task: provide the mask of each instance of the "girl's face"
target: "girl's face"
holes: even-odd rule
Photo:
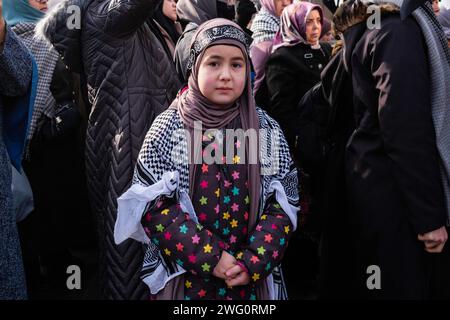
[[[292,4],[293,0],[273,0],[275,5],[275,12],[278,17],[280,17],[284,8],[291,4]]]
[[[46,12],[48,8],[47,4],[48,0],[28,0],[29,5],[37,10],[44,12]]]
[[[320,38],[321,32],[321,17],[318,10],[312,10],[308,15],[306,19],[306,39],[309,44],[316,45]]]
[[[176,10],[177,2],[176,0],[164,0],[163,4],[163,8],[162,10],[164,15],[170,19],[174,22],[178,21],[177,20],[177,14]]]
[[[233,104],[242,94],[246,84],[246,62],[243,53],[238,47],[227,45],[217,45],[207,48],[201,61],[198,73],[198,84],[201,94],[215,104],[223,106]]]

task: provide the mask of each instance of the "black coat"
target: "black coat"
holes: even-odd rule
[[[401,21],[398,14],[383,15],[380,29],[367,30],[365,22],[355,25],[344,32],[345,48],[344,64],[352,79],[355,129],[347,144],[345,158],[345,173],[352,237],[357,262],[354,266],[354,293],[359,297],[392,298],[426,298],[429,276],[429,255],[425,252],[423,243],[417,240],[417,235],[437,229],[446,223],[445,203],[439,171],[439,163],[431,113],[430,80],[426,45],[420,28],[411,16]],[[369,265],[378,265],[381,271],[381,290],[367,290],[366,281],[369,276],[366,271]]]
[[[297,105],[305,93],[320,81],[320,73],[327,63],[330,57],[331,47],[327,44],[321,44],[321,49],[313,49],[309,46],[301,43],[292,47],[283,47],[276,50],[270,57],[266,65],[265,79],[266,88],[268,96],[268,104],[266,108],[268,112],[280,125],[283,130],[291,148],[293,147],[295,139],[295,130],[297,123]]]
[[[85,75],[81,78],[86,84],[92,110],[89,117],[86,142],[86,165],[89,191],[92,207],[98,221],[100,246],[100,280],[102,292],[105,297],[115,299],[136,299],[146,297],[149,293],[139,276],[143,260],[142,245],[130,240],[117,247],[114,242],[113,234],[117,208],[117,198],[130,186],[137,157],[146,134],[156,116],[167,108],[174,98],[179,88],[179,83],[174,65],[170,59],[170,54],[158,29],[154,24],[152,16],[162,0],[139,0],[121,1],[99,0],[69,0],[55,13],[48,16],[44,26],[44,33],[60,53],[71,70]],[[68,23],[74,23],[73,13],[68,5],[75,5],[81,8],[81,28],[67,28]]]

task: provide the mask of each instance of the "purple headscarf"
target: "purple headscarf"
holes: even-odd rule
[[[294,3],[285,8],[282,13],[280,19],[280,29],[277,33],[274,39],[272,52],[281,47],[298,45],[300,43],[309,44],[306,39],[306,19],[312,10],[318,10],[321,17],[321,24],[323,27],[323,14],[322,9],[319,5],[304,1]]]

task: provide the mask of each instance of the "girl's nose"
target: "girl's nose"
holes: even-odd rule
[[[220,79],[223,80],[229,80],[231,77],[230,69],[229,67],[225,67],[221,70]]]

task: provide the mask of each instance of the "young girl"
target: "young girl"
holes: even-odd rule
[[[289,239],[296,226],[296,216],[298,209],[297,174],[290,157],[288,147],[277,123],[255,106],[250,87],[250,69],[246,36],[238,25],[225,19],[213,19],[201,25],[194,36],[191,51],[188,88],[182,91],[169,109],[157,118],[148,133],[138,159],[133,185],[118,201],[118,216],[115,229],[115,240],[118,244],[129,237],[149,244],[145,259],[142,277],[155,299],[283,299],[287,298],[280,268],[280,264]],[[226,152],[221,153],[225,145],[219,137],[226,131],[226,141],[235,128],[257,133],[261,140],[247,143],[239,137],[226,144]],[[262,158],[256,160],[251,151],[255,144]],[[209,153],[216,161],[206,159]],[[202,132],[196,129],[200,122]]]

